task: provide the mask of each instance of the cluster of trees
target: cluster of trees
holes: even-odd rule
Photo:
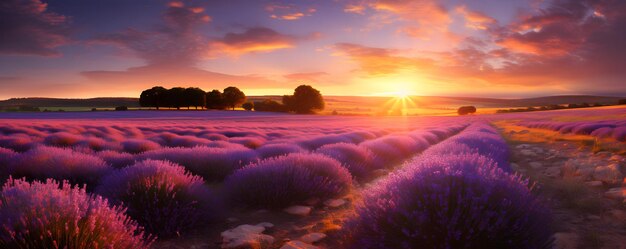
[[[231,86],[226,88],[221,93],[218,89],[206,92],[199,88],[195,87],[186,88],[176,87],[168,89],[158,86],[143,91],[140,96],[140,105],[143,107],[154,107],[158,109],[162,107],[176,108],[187,107],[214,109],[222,110],[228,108],[233,109],[240,106],[246,110],[277,112],[290,112],[302,114],[308,114],[323,110],[326,105],[321,94],[318,90],[308,85],[300,85],[294,91],[294,95],[284,95],[282,98],[282,103],[269,99],[257,102],[246,102],[246,96],[241,90],[236,87]]]
[[[227,87],[221,92],[218,90],[214,90],[207,92],[199,88],[195,87],[184,88],[180,87],[176,87],[169,89],[159,86],[157,86],[143,91],[140,96],[139,102],[142,107],[155,107],[157,110],[161,107],[167,107],[179,109],[182,107],[195,107],[196,109],[200,108],[217,109],[235,108],[245,102],[246,98],[245,94],[236,87]]]
[[[325,107],[325,103],[321,94],[318,90],[308,85],[299,85],[294,91],[294,95],[284,95],[282,98],[282,103],[269,99],[251,104],[255,111],[284,112],[292,112],[300,114],[308,114],[323,110]]]

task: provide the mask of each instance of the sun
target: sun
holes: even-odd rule
[[[404,89],[400,90],[396,92],[395,93],[395,97],[400,99],[404,99],[409,97],[410,96],[410,92],[408,90]]]

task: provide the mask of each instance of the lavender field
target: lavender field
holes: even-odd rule
[[[63,113],[0,113],[0,180],[4,185],[0,194],[0,248],[555,248],[571,238],[562,235],[561,207],[545,193],[553,180],[570,178],[613,192],[602,208],[618,214],[624,213],[624,136],[626,108],[587,111],[573,110],[538,113],[455,117],[364,117],[297,115],[248,112],[147,111]],[[533,167],[543,156],[535,146],[559,146],[560,140],[524,142],[523,137],[547,129],[561,133],[571,133],[605,141],[613,146],[611,150],[589,152],[595,157],[603,156],[613,170],[607,173],[576,174],[583,159],[561,165],[554,176],[547,177],[544,172],[555,168]],[[618,223],[616,233],[607,243],[623,238],[624,223]],[[578,166],[571,175],[565,170],[576,162]]]

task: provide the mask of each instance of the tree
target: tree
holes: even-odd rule
[[[218,90],[213,90],[211,91],[206,93],[206,108],[209,109],[216,109],[220,110],[225,108],[224,107],[223,94]]]
[[[459,115],[463,115],[472,114],[476,112],[476,108],[473,106],[463,106],[459,108],[457,112],[458,112]]]
[[[618,105],[626,105],[626,99],[621,99],[618,101]]]
[[[189,107],[190,106],[194,106],[198,110],[198,106],[203,107],[205,106],[206,102],[206,93],[202,89],[195,87],[189,87],[191,88],[186,88],[184,93],[185,97],[185,105]]]
[[[251,111],[254,107],[254,103],[252,102],[247,102],[242,104],[242,108],[248,111]]]
[[[175,87],[170,89],[167,91],[167,99],[170,107],[174,107],[177,109],[185,105],[185,88],[179,87]]]
[[[145,107],[156,107],[157,111],[161,106],[166,106],[166,97],[168,90],[160,86],[155,86],[155,87],[143,91],[140,96],[140,106]]]
[[[236,87],[230,86],[226,88],[225,88],[223,92],[223,100],[226,105],[226,106],[230,107],[234,110],[235,107],[242,104],[246,101],[246,97],[244,93]]]
[[[313,113],[316,111],[320,111],[324,109],[325,103],[321,94],[319,91],[308,85],[300,85],[294,90],[294,94],[291,96],[283,96],[283,103],[289,111],[302,114]]]

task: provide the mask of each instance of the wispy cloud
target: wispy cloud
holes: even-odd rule
[[[48,5],[40,0],[4,0],[0,5],[0,46],[0,54],[23,55],[52,56],[57,56],[61,55],[57,48],[70,42],[70,30],[68,24],[70,18],[48,10]]]

